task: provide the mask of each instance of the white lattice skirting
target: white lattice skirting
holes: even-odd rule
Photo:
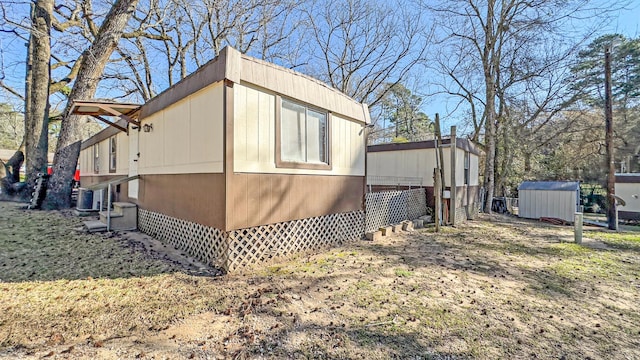
[[[203,262],[231,271],[264,263],[277,258],[285,258],[295,254],[308,252],[337,245],[345,242],[359,239],[364,232],[364,212],[358,211],[322,216],[224,232],[218,229],[171,217],[139,208],[139,217],[138,221],[140,230],[154,237],[171,244]]]
[[[202,262],[231,271],[256,265],[278,258],[286,258],[296,254],[309,252],[338,245],[344,242],[360,239],[365,232],[375,230],[380,227],[410,219],[414,219],[426,214],[426,205],[425,190],[421,188],[412,190],[371,193],[366,194],[366,222],[364,211],[348,212],[235,230],[227,232],[143,209],[138,209],[138,226],[141,231],[178,248]]]
[[[380,227],[400,222],[404,220],[412,220],[426,214],[426,197],[424,188],[410,190],[366,193],[366,218],[365,231],[367,232],[376,230]]]
[[[207,264],[224,268],[227,258],[227,245],[226,240],[227,234],[222,230],[175,218],[159,213],[149,211],[142,209],[138,209],[138,224],[139,230],[157,239],[170,244],[179,249],[186,252],[191,256]]]

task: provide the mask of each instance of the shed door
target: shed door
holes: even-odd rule
[[[129,177],[138,175],[139,146],[139,131],[130,128],[129,135]],[[139,180],[136,179],[129,182],[128,187],[128,197],[137,199],[138,197]]]

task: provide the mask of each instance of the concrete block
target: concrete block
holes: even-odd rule
[[[113,202],[113,210],[109,213],[110,221],[110,230],[133,230],[137,229],[137,207],[135,204],[122,202]],[[107,222],[107,211],[100,211],[100,221],[106,224]]]
[[[425,215],[418,218],[424,221],[424,223],[428,223],[432,222],[432,216],[428,215]]]
[[[388,226],[384,227],[380,227],[379,229],[381,232],[382,236],[390,236],[392,233],[392,226]]]
[[[373,231],[375,232],[370,232],[366,233],[366,239],[372,241],[377,241],[382,239],[382,235],[383,236],[381,231]]]
[[[424,227],[424,220],[422,219],[417,219],[413,220],[413,225],[414,229],[419,229]]]
[[[414,222],[408,221],[403,221],[402,223],[402,227],[403,231],[412,231],[414,230],[413,223]]]
[[[101,232],[106,231],[106,224],[100,221],[86,221],[85,220],[84,225],[89,232]]]
[[[402,224],[393,224],[392,227],[392,231],[395,233],[400,233],[402,230]]]

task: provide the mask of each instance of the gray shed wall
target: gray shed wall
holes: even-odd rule
[[[573,222],[575,212],[577,211],[578,197],[578,193],[574,191],[535,190],[520,190],[518,203],[519,207],[519,216],[523,218],[538,219],[541,217],[550,217],[562,219],[569,222]]]

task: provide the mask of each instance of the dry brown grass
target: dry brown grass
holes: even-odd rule
[[[9,202],[0,206],[0,357],[69,358],[342,358],[362,359],[411,358],[504,358],[627,359],[640,358],[640,235],[588,232],[584,247],[565,242],[573,238],[570,229],[503,217],[489,217],[435,234],[427,229],[388,238],[381,242],[357,242],[321,253],[265,267],[250,273],[219,277],[195,276],[180,263],[168,261],[147,246],[120,236],[89,235],[72,232],[80,220],[55,212],[25,212]]]

